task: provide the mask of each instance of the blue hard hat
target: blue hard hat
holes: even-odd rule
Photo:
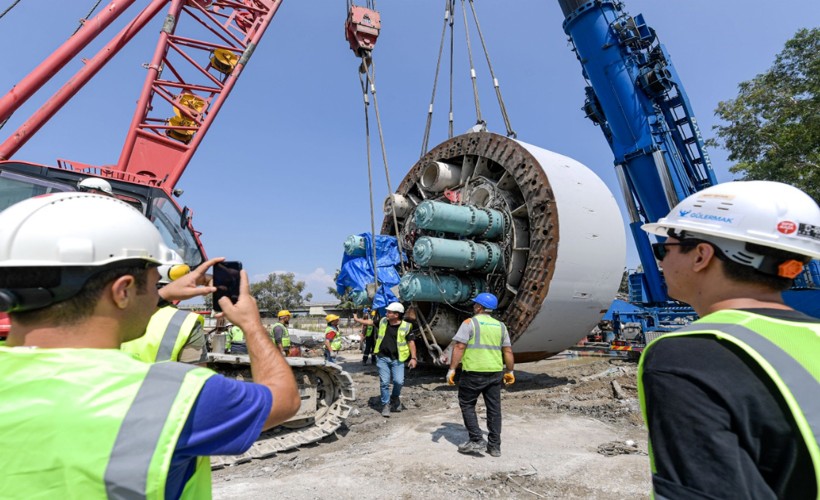
[[[496,296],[491,293],[484,292],[477,295],[472,301],[482,306],[486,309],[491,310],[495,310],[498,304],[498,300]]]

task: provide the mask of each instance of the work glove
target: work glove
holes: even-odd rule
[[[447,373],[446,379],[448,384],[448,385],[452,386],[455,385],[455,370],[453,369],[449,369]]]
[[[514,372],[512,371],[509,372],[504,374],[503,377],[503,382],[505,386],[509,386],[514,384],[515,381]]]

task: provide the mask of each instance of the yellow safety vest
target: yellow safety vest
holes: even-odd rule
[[[328,326],[325,331],[325,337],[329,332],[334,332],[334,337],[330,343],[331,350],[335,351],[339,351],[342,346],[341,335],[340,331],[336,328]]]
[[[180,363],[145,363],[134,359],[126,353],[107,349],[40,349],[0,347],[0,432],[0,462],[4,465],[0,478],[0,498],[134,498],[163,499],[174,447],[205,381],[216,373],[210,370]],[[209,457],[199,457],[194,475],[184,487],[182,498],[212,498]]]
[[[283,330],[282,338],[281,340],[283,348],[289,348],[291,344],[288,328],[283,324],[278,322],[273,325],[271,332],[272,337],[273,336],[273,332],[277,326],[281,326]],[[275,343],[275,337],[274,339]]]
[[[473,328],[473,334],[468,342],[462,358],[462,370],[470,372],[502,372],[504,367],[501,344],[507,327],[501,322],[483,313],[470,318]]]
[[[402,362],[406,361],[410,356],[410,350],[406,338],[412,327],[410,323],[403,321],[401,321],[397,331],[397,345],[399,353],[399,361]],[[381,343],[385,335],[388,322],[387,318],[382,318],[379,325],[378,335],[376,341],[373,353],[378,355]]]
[[[645,348],[638,365],[638,389],[644,421],[648,421],[642,377],[646,352],[659,342],[683,336],[711,337],[737,346],[769,376],[779,390],[789,408],[811,456],[815,477],[804,479],[816,483],[816,491],[820,491],[820,404],[818,393],[820,378],[820,325],[803,323],[771,318],[750,312],[738,310],[724,310],[710,314],[675,332],[658,337]],[[657,472],[650,442],[649,447],[650,463],[653,474]]]
[[[132,341],[126,342],[121,345],[121,350],[129,353],[142,361],[148,362],[171,361],[178,361],[181,352],[197,324],[201,328],[204,324],[204,318],[198,314],[178,309],[172,306],[166,306],[154,313],[146,329],[145,335]]]

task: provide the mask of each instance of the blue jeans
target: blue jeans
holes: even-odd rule
[[[377,366],[380,382],[380,397],[382,405],[386,405],[390,402],[390,398],[399,398],[404,382],[405,367],[404,363],[387,357],[377,356]],[[389,390],[391,379],[391,375],[393,384],[392,395]]]
[[[332,351],[325,349],[324,352],[324,357],[326,361],[331,362],[335,362],[335,357],[333,356]]]

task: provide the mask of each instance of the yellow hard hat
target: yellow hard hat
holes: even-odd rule
[[[340,316],[333,314],[328,314],[326,317],[326,322],[330,323],[331,322],[340,319]]]
[[[291,314],[288,310],[284,309],[278,312],[277,317],[290,316],[291,316]]]

